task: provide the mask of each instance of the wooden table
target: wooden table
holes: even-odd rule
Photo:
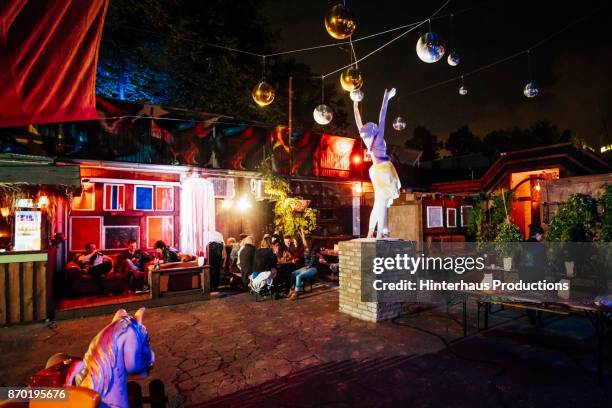
[[[162,265],[162,269],[149,271],[149,282],[152,298],[158,298],[169,292],[201,291],[206,295],[210,294],[210,265],[198,266],[196,261],[190,262],[181,262],[166,264]]]
[[[542,313],[548,313],[560,316],[572,316],[587,317],[595,328],[596,340],[597,378],[599,383],[603,384],[604,364],[604,345],[607,331],[612,337],[612,309],[584,301],[585,297],[577,297],[573,299],[563,299],[553,295],[540,299],[533,293],[516,291],[512,292],[496,291],[492,293],[477,291],[466,291],[462,294],[466,297],[462,303],[463,309],[464,328],[467,328],[467,297],[472,296],[477,297],[477,328],[481,331],[481,314],[484,314],[484,330],[489,328],[489,316],[492,312],[491,305],[499,305],[503,308],[510,308],[536,312],[538,321]],[[612,364],[612,339],[608,338],[610,357]]]

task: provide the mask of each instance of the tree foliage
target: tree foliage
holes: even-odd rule
[[[274,172],[271,164],[272,156],[269,156],[261,162],[258,168],[262,175],[264,180],[264,192],[271,200],[275,201],[273,212],[274,212],[274,223],[277,230],[285,236],[297,238],[301,233],[305,235],[309,234],[316,228],[317,220],[317,210],[310,208],[306,208],[301,211],[294,210],[301,199],[300,197],[291,197],[288,180]]]
[[[445,144],[445,148],[454,156],[458,156],[465,155],[482,151],[482,140],[471,131],[467,125],[465,125],[450,133],[448,138]]]
[[[612,242],[612,185],[605,185],[601,200],[603,211],[601,222],[601,232],[600,237],[601,241],[608,242]]]
[[[597,202],[591,196],[575,193],[570,195],[569,199],[560,205],[557,212],[551,221],[547,236],[548,240],[554,242],[589,242],[596,238],[597,233],[598,221]]]
[[[417,126],[414,130],[413,137],[405,142],[405,147],[415,149],[422,150],[423,152],[421,159],[423,161],[439,160],[439,151],[444,144],[438,140],[437,136],[431,133],[428,129],[423,126]]]

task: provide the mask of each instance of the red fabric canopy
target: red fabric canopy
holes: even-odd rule
[[[98,119],[95,107],[95,82],[98,51],[108,0],[12,0],[0,2],[0,127],[7,127],[56,122]]]

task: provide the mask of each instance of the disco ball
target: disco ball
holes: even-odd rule
[[[405,121],[401,116],[396,117],[393,122],[393,127],[396,131],[400,131],[404,130],[406,126],[406,122]]]
[[[355,102],[360,102],[363,100],[364,96],[364,92],[360,89],[356,89],[350,92],[350,99]]]
[[[325,17],[325,27],[330,36],[336,39],[346,39],[352,35],[356,28],[356,24],[352,14],[344,4],[338,4],[330,9]]]
[[[313,114],[314,119],[318,124],[323,125],[327,125],[332,121],[333,117],[333,112],[331,108],[324,104],[320,104],[314,109]]]
[[[468,88],[465,86],[461,86],[458,91],[460,95],[464,96],[468,94]]]
[[[252,97],[255,102],[261,107],[266,106],[272,103],[275,97],[275,92],[272,86],[265,81],[261,81],[253,88],[252,93]]]
[[[523,92],[524,96],[528,98],[532,98],[538,95],[539,90],[536,84],[532,81],[527,84],[524,88]]]
[[[461,59],[459,53],[458,54],[455,50],[448,55],[447,61],[450,66],[455,66],[459,65]]]
[[[340,81],[342,88],[346,91],[350,92],[359,89],[363,84],[363,78],[361,72],[357,68],[351,67],[342,72],[340,77]]]
[[[416,51],[419,58],[423,61],[427,63],[433,63],[439,61],[443,56],[446,50],[446,45],[442,42],[437,34],[433,32],[427,32],[419,38],[416,47]]]

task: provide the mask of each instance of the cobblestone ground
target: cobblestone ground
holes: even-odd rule
[[[172,407],[191,405],[211,407],[227,406],[340,407],[364,406],[461,407],[610,406],[610,381],[601,387],[595,384],[591,331],[588,322],[551,320],[543,330],[528,326],[526,319],[514,319],[496,329],[475,335],[446,347],[444,339],[460,336],[460,327],[440,314],[430,313],[380,324],[365,323],[339,313],[336,288],[320,287],[295,303],[287,300],[254,302],[248,294],[238,294],[208,301],[147,310],[144,322],[148,329],[156,356],[156,364],[149,379],[158,378],[164,382]],[[41,368],[49,356],[57,352],[83,356],[90,339],[112,318],[108,315],[53,323],[0,328],[0,384],[13,385],[25,382],[29,375]]]

